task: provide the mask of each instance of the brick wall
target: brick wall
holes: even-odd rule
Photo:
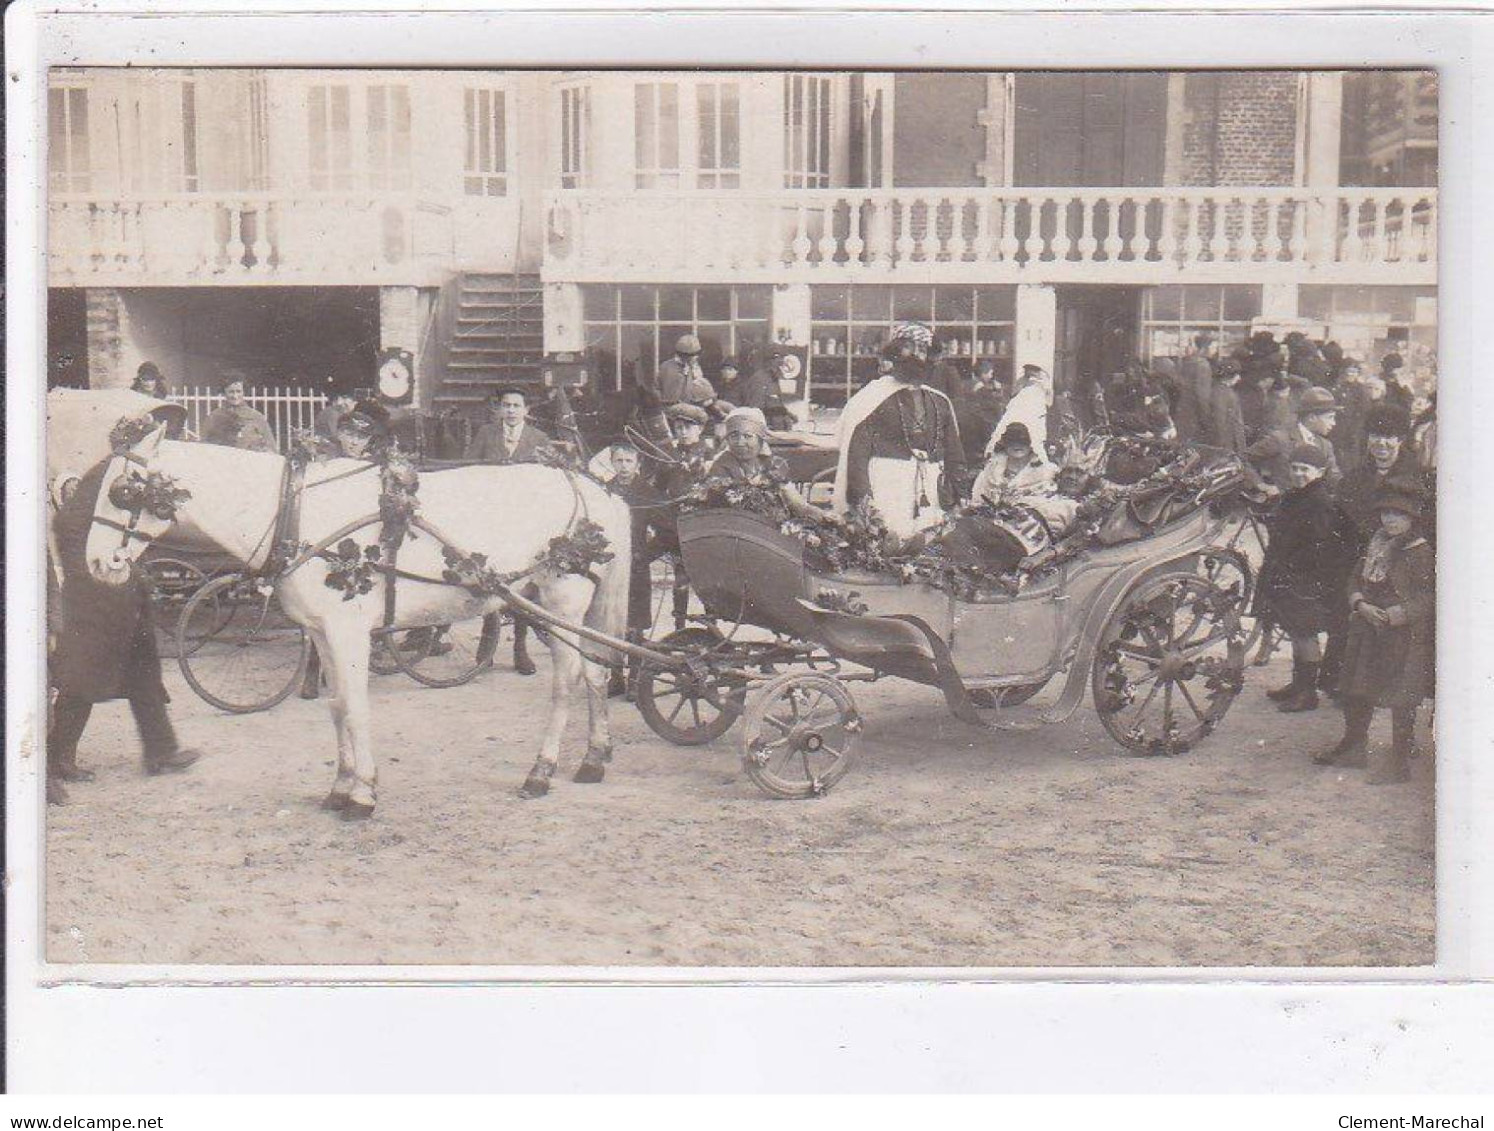
[[[129,388],[133,375],[124,363],[125,344],[128,332],[128,314],[119,292],[111,288],[88,288],[86,292],[86,308],[87,368],[91,388]]]
[[[1292,185],[1295,174],[1298,82],[1297,72],[1277,71],[1191,73],[1186,79],[1183,111],[1181,183],[1192,185]]]

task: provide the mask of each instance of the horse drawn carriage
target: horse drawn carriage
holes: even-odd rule
[[[1112,529],[1126,532],[1046,572],[1035,573],[1014,592],[972,594],[883,574],[817,572],[801,541],[761,515],[739,510],[705,510],[682,516],[679,527],[685,565],[706,611],[705,622],[660,641],[638,689],[638,706],[655,733],[677,744],[694,745],[717,739],[740,721],[744,769],[765,793],[801,799],[823,794],[846,774],[863,724],[849,685],[894,676],[938,688],[958,719],[989,729],[1025,729],[1064,721],[1078,708],[1087,689],[1106,731],[1125,749],[1145,755],[1183,752],[1216,729],[1243,685],[1252,566],[1229,542],[1242,519],[1232,481],[1210,492],[1155,508],[1138,524],[1132,502],[1122,502]],[[1027,704],[1062,673],[1057,698],[1043,707]]]

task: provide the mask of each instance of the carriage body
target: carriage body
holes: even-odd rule
[[[940,687],[949,676],[933,639],[942,642],[964,688],[977,689],[1028,685],[1051,678],[1073,656],[1086,624],[1107,595],[1112,603],[1136,580],[1158,567],[1192,569],[1191,558],[1214,542],[1221,522],[1201,508],[1143,539],[1096,549],[1066,563],[1014,593],[966,598],[926,582],[870,573],[818,574],[805,563],[801,541],[780,531],[770,520],[752,513],[724,509],[683,515],[678,526],[686,570],[709,615],[730,623],[752,624],[789,638],[817,643],[839,658],[885,673]],[[843,611],[853,601],[866,609],[856,614]]]

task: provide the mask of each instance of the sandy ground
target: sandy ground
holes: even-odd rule
[[[1361,771],[1314,768],[1309,753],[1338,737],[1337,711],[1283,717],[1264,699],[1263,688],[1284,679],[1285,660],[1255,670],[1219,734],[1192,753],[1166,760],[1128,758],[1106,737],[1087,701],[1070,723],[1029,734],[980,734],[949,717],[936,691],[890,680],[854,689],[868,723],[853,771],[828,797],[806,803],[767,800],[739,770],[735,731],[709,748],[674,749],[649,732],[631,704],[616,703],[617,756],[603,785],[577,786],[568,779],[584,748],[584,708],[578,701],[554,791],[544,801],[520,802],[515,793],[536,751],[549,683],[543,655],[540,678],[522,680],[504,666],[457,690],[426,690],[401,675],[375,678],[375,723],[382,736],[379,811],[369,823],[347,824],[317,808],[333,777],[333,733],[325,705],[290,699],[264,715],[224,716],[196,698],[172,668],[167,672],[181,735],[208,753],[187,775],[145,778],[125,705],[100,706],[79,755],[99,776],[48,813],[47,878],[48,959],[59,962],[764,965],[1398,965],[1433,961],[1433,761],[1418,757],[1410,785],[1369,788]],[[1388,742],[1388,718],[1376,719],[1375,741]]]

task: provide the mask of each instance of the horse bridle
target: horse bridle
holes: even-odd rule
[[[159,536],[141,531],[137,528],[143,514],[149,511],[157,517],[167,518],[175,516],[158,514],[143,500],[135,506],[123,506],[112,497],[114,486],[124,477],[120,476],[104,490],[112,505],[129,513],[128,524],[97,514],[97,505],[91,518],[90,526],[99,525],[122,533],[119,549],[127,548],[132,539],[142,541],[148,545],[156,541]],[[131,450],[118,453],[121,459],[143,468],[149,468],[148,461]],[[135,472],[131,478],[138,479],[143,478]]]

